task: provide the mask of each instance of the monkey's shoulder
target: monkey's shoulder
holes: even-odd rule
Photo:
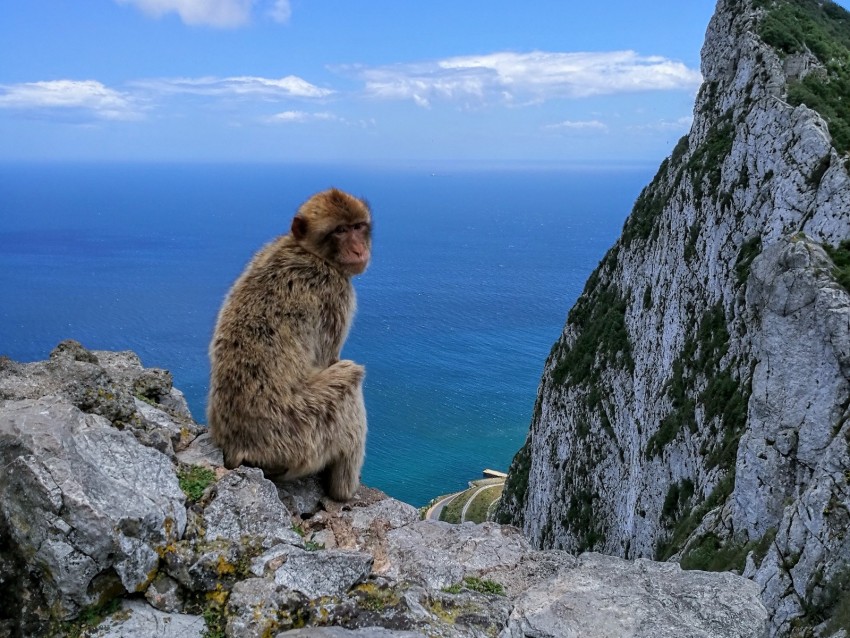
[[[227,306],[241,315],[246,312],[266,316],[271,312],[277,315],[283,312],[305,316],[326,315],[329,308],[336,308],[344,315],[350,314],[356,305],[354,289],[349,279],[322,259],[294,244],[289,236],[283,236],[260,250],[232,288]]]
[[[286,236],[271,246],[267,256],[260,265],[260,270],[268,276],[285,283],[288,288],[294,289],[299,288],[316,291],[333,296],[344,294],[353,289],[349,278],[322,258],[292,243],[284,241],[290,237]]]

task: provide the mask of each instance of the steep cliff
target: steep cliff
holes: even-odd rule
[[[686,567],[740,571],[760,584],[776,636],[827,621],[820,630],[833,629],[841,609],[850,616],[849,580],[850,442],[850,173],[850,14],[833,3],[813,0],[720,0],[708,28],[702,55],[703,85],[696,100],[693,124],[637,200],[620,237],[590,277],[546,363],[527,441],[514,459],[497,519],[518,524],[537,547],[678,560]]]

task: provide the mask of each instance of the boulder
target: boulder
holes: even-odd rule
[[[5,469],[0,476],[0,515],[9,547],[17,563],[28,568],[19,572],[14,587],[19,589],[19,621],[25,627],[48,608],[57,619],[71,619],[84,608],[120,593],[143,592],[156,574],[160,559],[159,550],[182,537],[187,523],[186,503],[168,456],[140,444],[129,432],[117,430],[105,417],[86,413],[59,397],[5,401],[0,407],[0,463]]]
[[[715,638],[758,638],[766,635],[767,612],[760,604],[758,587],[728,572],[718,574],[698,571],[683,571],[677,564],[654,562],[642,559],[630,561],[588,552],[579,557],[576,565],[530,587],[516,600],[504,636],[514,638],[529,636],[548,636],[564,638],[601,638],[611,636],[622,638]]]

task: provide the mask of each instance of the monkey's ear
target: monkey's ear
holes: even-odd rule
[[[293,236],[296,240],[302,240],[307,233],[307,224],[306,220],[301,217],[297,216],[293,218],[291,228],[291,232]]]

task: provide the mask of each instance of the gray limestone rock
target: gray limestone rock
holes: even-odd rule
[[[181,462],[187,465],[201,465],[209,467],[224,467],[223,452],[215,444],[212,440],[209,432],[204,432],[193,439],[186,448],[177,453],[177,459]]]
[[[169,454],[186,446],[203,429],[194,422],[181,392],[173,387],[170,373],[164,370],[143,367],[138,356],[134,352],[89,351],[76,341],[68,340],[62,342],[51,352],[49,360],[23,364],[10,362],[0,367],[0,399],[32,399],[48,396],[62,397],[85,412],[104,416],[117,427],[132,431],[142,443]]]
[[[367,577],[371,570],[373,559],[371,555],[362,552],[339,550],[327,550],[307,551],[292,547],[283,564],[274,571],[274,582],[287,588],[301,593],[311,600],[325,596],[339,596]]]
[[[0,516],[18,555],[29,564],[35,580],[23,586],[39,588],[46,604],[67,619],[118,588],[128,592],[144,591],[158,569],[159,557],[156,550],[180,538],[186,526],[185,500],[168,457],[139,444],[131,434],[116,430],[105,418],[83,412],[57,397],[32,400],[7,401],[0,404],[0,465],[7,469],[0,475]]]
[[[254,638],[258,636],[269,636],[284,629],[292,628],[300,620],[298,610],[304,608],[307,602],[304,597],[268,579],[262,578],[252,578],[236,583],[227,602],[227,623],[226,630],[228,638]]]
[[[319,478],[314,476],[286,482],[276,483],[281,500],[293,514],[307,519],[323,509],[326,497]]]
[[[412,506],[388,497],[376,490],[370,490],[370,496],[350,507],[337,507],[321,511],[301,523],[307,539],[328,549],[337,548],[351,549],[368,552],[374,557],[374,571],[381,573],[387,566],[387,536],[390,531],[414,523],[420,519],[418,510]]]
[[[531,551],[523,555],[517,564],[500,566],[487,571],[485,575],[486,579],[497,583],[503,587],[507,596],[513,600],[532,586],[549,580],[561,573],[574,568],[578,565],[578,559],[572,555],[565,552],[554,550],[545,551]]]
[[[159,611],[139,600],[125,600],[121,610],[105,620],[97,628],[85,634],[91,638],[204,638],[207,634],[207,627],[203,617],[199,616]]]
[[[257,545],[265,549],[282,542],[300,544],[301,538],[292,528],[290,513],[278,497],[275,485],[264,477],[261,469],[241,467],[226,474],[213,487],[203,511],[203,522],[204,538],[208,541],[224,539],[237,543],[250,539]]]
[[[290,554],[294,552],[297,548],[291,544],[282,543],[274,546],[265,551],[251,561],[250,568],[250,572],[254,575],[258,577],[266,576],[273,577],[275,571],[286,562]]]
[[[680,638],[684,636],[691,638],[760,638],[767,635],[767,612],[760,602],[758,589],[754,584],[728,573],[716,574],[694,571],[682,571],[677,565],[643,560],[629,561],[599,554],[585,554],[579,557],[577,565],[531,587],[516,600],[503,638],[521,638],[527,636],[559,638]]]
[[[145,592],[145,597],[150,605],[161,611],[168,612],[178,612],[182,610],[183,604],[179,583],[160,571]]]
[[[357,629],[348,629],[340,627],[321,627],[319,628],[305,628],[288,631],[278,634],[278,638],[392,638],[421,638],[424,634],[417,632],[391,630],[380,627],[368,627]]]
[[[466,575],[477,574],[500,568],[513,568],[530,549],[529,544],[515,528],[487,523],[477,525],[470,523],[454,525],[437,521],[419,521],[391,531],[387,535],[388,549],[387,564],[383,572],[384,576],[398,580],[415,582],[432,589],[438,589],[461,582]]]
[[[191,592],[202,593],[211,592],[224,585],[230,586],[239,576],[237,568],[255,549],[250,545],[244,545],[225,539],[220,539],[212,542],[201,542],[182,540],[171,544],[162,550],[163,558],[162,569],[185,589]]]

